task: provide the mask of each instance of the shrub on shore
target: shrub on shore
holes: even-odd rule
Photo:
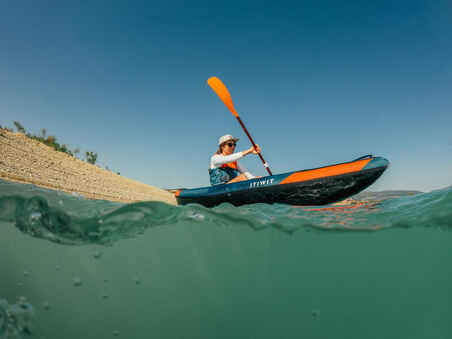
[[[97,160],[97,155],[98,157],[97,153],[90,152],[86,152],[86,156],[87,162],[94,165],[95,164]]]
[[[36,140],[52,148],[57,151],[65,153],[71,156],[76,157],[76,155],[80,153],[80,149],[76,147],[73,151],[69,149],[66,144],[60,144],[55,136],[51,135],[47,135],[47,131],[45,128],[41,129],[41,135],[32,134],[27,132],[23,125],[16,121],[13,121],[14,124],[18,133],[22,133],[29,138]],[[86,152],[86,161],[91,164],[95,164],[97,160],[98,154],[93,152]],[[0,129],[6,130],[10,132],[14,131],[10,128],[0,125]]]

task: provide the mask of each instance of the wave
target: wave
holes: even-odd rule
[[[90,200],[60,192],[47,190],[28,185],[0,182],[0,221],[5,221],[15,225],[22,232],[34,237],[48,240],[56,243],[70,245],[96,244],[111,245],[119,240],[138,236],[153,227],[189,223],[200,223],[210,227],[248,227],[256,231],[267,229],[274,229],[290,235],[297,231],[365,231],[370,232],[394,228],[433,227],[444,230],[452,230],[452,188],[412,196],[380,201],[368,201],[346,206],[325,206],[311,207],[259,204],[236,207],[226,203],[214,208],[208,208],[198,205],[174,206],[159,202],[143,202],[128,204]]]

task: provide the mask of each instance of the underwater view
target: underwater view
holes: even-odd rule
[[[211,209],[198,205],[172,206],[157,201],[126,204],[87,199],[83,197],[0,180],[0,338],[181,338],[452,338],[452,250],[452,188],[396,198],[364,201],[350,206],[296,206],[259,204],[236,207],[226,203]]]

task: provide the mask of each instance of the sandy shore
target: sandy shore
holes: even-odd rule
[[[56,151],[49,147],[20,133],[13,133],[0,128],[0,179],[5,180],[32,184],[43,187],[73,193],[78,193],[90,199],[98,199],[123,202],[154,201],[160,201],[170,204],[176,205],[176,201],[173,195],[167,191],[129,179],[107,170],[95,166],[64,153]]]

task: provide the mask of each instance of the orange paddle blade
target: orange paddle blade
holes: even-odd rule
[[[238,114],[235,109],[229,92],[225,85],[223,83],[219,78],[215,77],[210,77],[207,81],[209,85],[218,96],[229,109],[235,117],[238,117]]]

